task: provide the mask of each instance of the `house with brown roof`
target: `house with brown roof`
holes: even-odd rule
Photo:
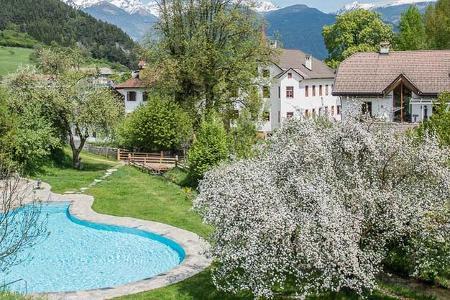
[[[344,114],[355,107],[359,107],[361,111],[379,120],[394,122],[409,122],[414,123],[424,121],[432,115],[432,104],[439,94],[445,91],[450,91],[450,50],[408,51],[390,51],[389,45],[383,44],[379,53],[372,52],[366,53],[357,53],[342,62],[337,72],[333,94],[340,97]]]
[[[126,113],[130,113],[137,109],[141,105],[145,104],[148,98],[148,84],[140,78],[140,74],[142,70],[146,68],[147,65],[145,61],[141,60],[138,65],[140,70],[133,71],[130,79],[122,83],[115,86],[117,92],[124,96],[125,110]]]
[[[299,50],[287,49],[278,49],[278,53],[269,66],[261,67],[260,72],[259,84],[262,88],[261,93],[265,103],[264,122],[260,127],[260,131],[269,132],[280,127],[286,119],[300,117],[310,117],[322,115],[326,115],[337,120],[340,120],[340,105],[338,97],[332,96],[332,91],[335,78],[335,71],[327,66],[325,63]]]

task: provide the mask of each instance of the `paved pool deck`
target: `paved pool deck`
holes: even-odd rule
[[[123,285],[90,290],[56,293],[36,294],[36,296],[51,300],[55,299],[84,300],[110,299],[116,297],[143,292],[159,288],[179,282],[193,276],[202,271],[211,264],[211,260],[205,256],[205,252],[209,247],[208,243],[196,234],[185,230],[161,223],[136,219],[128,217],[118,217],[100,214],[92,210],[92,205],[94,201],[94,197],[83,194],[66,194],[62,195],[51,192],[51,186],[43,182],[40,189],[35,191],[36,198],[43,202],[71,202],[69,210],[71,214],[80,219],[91,222],[112,225],[134,228],[154,233],[170,239],[182,246],[185,252],[186,256],[182,263],[169,271],[159,275],[139,281]]]

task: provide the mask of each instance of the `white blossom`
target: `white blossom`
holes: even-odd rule
[[[344,122],[335,123],[319,120],[291,120],[263,146],[256,158],[234,162],[208,172],[199,187],[200,193],[194,204],[206,222],[214,226],[215,231],[211,238],[211,255],[218,262],[212,275],[217,288],[230,292],[249,290],[257,297],[274,297],[274,291],[293,286],[300,296],[348,288],[362,294],[376,288],[376,275],[382,270],[382,261],[386,257],[388,246],[426,233],[439,234],[444,241],[448,241],[448,205],[450,196],[449,150],[441,148],[433,136],[420,143],[391,127],[360,122],[348,117]],[[441,220],[446,226],[430,226],[430,216]]]

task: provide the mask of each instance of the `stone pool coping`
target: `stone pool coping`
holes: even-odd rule
[[[36,198],[43,202],[70,202],[69,213],[79,219],[95,223],[135,228],[157,234],[174,241],[180,245],[185,251],[185,258],[181,264],[166,272],[147,279],[118,286],[96,289],[79,291],[35,294],[32,296],[44,297],[51,300],[55,299],[82,300],[108,299],[116,297],[139,293],[163,287],[182,281],[197,274],[205,269],[211,264],[211,260],[205,256],[205,250],[208,250],[209,244],[195,233],[165,224],[151,221],[147,221],[128,217],[121,217],[99,214],[92,210],[92,205],[94,202],[94,197],[83,194],[66,194],[62,195],[50,192],[51,186],[45,183],[41,183],[41,189],[35,191]]]

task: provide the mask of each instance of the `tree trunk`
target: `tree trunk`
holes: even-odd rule
[[[86,138],[82,136],[84,135],[79,134],[80,142],[79,146],[77,147],[75,143],[74,137],[72,132],[70,129],[69,134],[69,143],[71,147],[72,153],[72,166],[76,169],[81,169],[81,161],[80,154],[83,148],[86,141]]]

